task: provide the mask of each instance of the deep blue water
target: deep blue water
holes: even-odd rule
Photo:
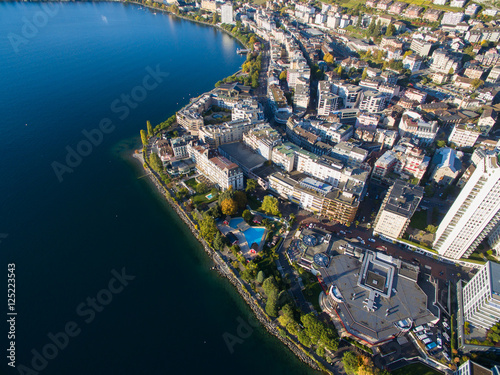
[[[229,350],[224,340],[225,333],[237,335],[238,319],[248,321],[252,315],[230,284],[210,270],[211,263],[187,229],[169,209],[143,175],[141,168],[128,157],[137,144],[139,131],[149,119],[154,124],[164,121],[192,97],[211,89],[216,81],[236,71],[244,60],[235,53],[238,44],[227,35],[211,28],[119,3],[52,3],[50,9],[36,3],[2,3],[0,7],[0,223],[0,270],[7,276],[7,263],[16,263],[16,363],[31,367],[32,357],[38,352],[52,358],[45,363],[38,360],[40,374],[244,374],[303,374],[312,372],[259,327]],[[19,373],[7,366],[7,322],[0,328],[2,356],[0,368],[6,373]],[[109,282],[123,269],[135,278],[122,288]],[[66,330],[76,335],[60,342],[61,350],[51,344],[50,335]],[[66,156],[77,149],[86,155],[79,160]],[[86,140],[85,131],[94,134],[94,146]],[[107,132],[96,136],[100,124]],[[5,291],[4,298],[2,313],[7,313]],[[59,167],[59,178],[54,171],[54,165]],[[92,298],[98,301],[91,310]]]

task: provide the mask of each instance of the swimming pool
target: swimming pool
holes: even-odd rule
[[[213,197],[212,193],[209,194],[205,196],[205,197],[210,200],[210,199],[214,198]]]
[[[245,237],[246,240],[249,247],[254,243],[256,243],[260,246],[263,235],[264,235],[265,229],[264,227],[249,227],[248,229],[243,232],[242,232]],[[230,220],[229,226],[232,228],[237,229],[239,224],[245,220],[242,218],[235,218]]]
[[[244,231],[243,233],[247,241],[249,248],[253,243],[257,243],[260,246],[263,235],[265,231],[265,228],[261,227],[251,227]]]
[[[242,222],[244,221],[244,219],[240,217],[241,218],[232,218],[230,221],[229,226],[234,229],[238,229],[238,225]]]

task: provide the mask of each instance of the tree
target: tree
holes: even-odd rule
[[[448,73],[449,75],[453,75],[454,73],[454,69],[452,68],[451,67]]]
[[[162,171],[163,171],[163,164],[159,156],[154,152],[152,152],[149,158],[149,163],[150,161],[151,166],[155,171],[159,173]]]
[[[188,195],[189,193],[189,192],[186,188],[182,188],[176,193],[176,197],[179,199],[182,199]]]
[[[144,147],[145,146],[148,144],[148,138],[145,130],[141,129],[140,134],[141,136],[141,140]]]
[[[153,128],[149,120],[147,122],[147,133],[148,137],[152,137],[154,135]]]
[[[368,37],[373,36],[375,28],[376,28],[376,20],[373,16],[369,26],[367,30],[367,35]]]
[[[277,304],[278,298],[278,288],[273,277],[272,276],[264,280],[262,286],[267,297],[266,307],[266,313],[272,317],[276,317],[278,313],[278,308]]]
[[[334,58],[332,54],[330,53],[326,53],[323,58],[323,59],[328,65],[332,65],[334,62]]]
[[[442,140],[438,140],[436,143],[437,147],[440,148],[445,147],[446,145],[446,141]]]
[[[256,280],[257,283],[262,284],[265,278],[265,275],[263,271],[262,270],[258,272]]]
[[[372,36],[375,38],[379,37],[381,34],[381,21],[379,20],[376,24],[376,25],[373,32]]]
[[[275,215],[275,216],[279,214],[280,213],[279,208],[279,204],[278,199],[272,196],[266,195],[263,200],[261,208],[268,214]]]
[[[208,242],[212,242],[216,236],[216,235],[218,231],[215,221],[215,219],[211,216],[205,213],[203,216],[203,218],[199,223],[201,236]]]
[[[222,214],[220,209],[220,205],[218,204],[216,204],[214,205],[206,211],[207,214],[215,218],[220,218]]]
[[[224,238],[218,230],[217,233],[214,239],[213,244],[214,248],[219,251],[221,251],[223,250],[225,245]]]
[[[339,65],[336,71],[339,76],[341,76],[343,71],[343,69],[341,65]]]
[[[365,67],[362,74],[361,79],[364,80],[367,78],[367,67]]]
[[[249,210],[244,210],[242,214],[242,218],[247,222],[251,222],[249,221],[251,220],[253,216]]]
[[[473,79],[471,83],[473,88],[476,89],[477,89],[483,85],[484,83],[485,82],[478,78],[474,79]]]
[[[244,209],[246,206],[247,201],[247,197],[245,193],[242,191],[235,191],[234,195],[233,200],[235,200],[238,206],[238,209]]]
[[[279,80],[284,81],[287,79],[287,71],[285,70],[281,72],[279,76]]]
[[[197,193],[202,194],[206,193],[208,190],[208,188],[206,184],[202,182],[197,184],[195,189]]]
[[[395,34],[396,30],[395,26],[392,23],[387,27],[385,35],[389,37],[393,36]]]
[[[237,212],[238,208],[237,202],[234,200],[230,198],[223,200],[221,204],[221,208],[222,214],[227,215],[233,215]]]
[[[344,353],[342,360],[346,373],[351,374],[356,374],[360,365],[360,359],[355,353],[348,351]]]
[[[257,183],[256,180],[252,179],[247,179],[247,182],[245,191],[247,192],[251,192],[255,191],[257,187]]]
[[[436,233],[437,229],[437,226],[435,226],[431,224],[430,224],[424,229],[428,232],[432,233]]]

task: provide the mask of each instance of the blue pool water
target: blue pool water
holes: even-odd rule
[[[264,234],[265,230],[265,228],[261,227],[251,227],[244,231],[243,233],[249,246],[251,246],[254,242],[258,244],[260,246],[263,234]],[[235,218],[230,220],[229,226],[232,228],[237,229],[239,224],[245,220],[242,218]]]
[[[211,193],[207,195],[206,196],[207,199],[212,199],[213,197],[212,193]]]
[[[237,229],[239,224],[245,220],[242,218],[235,218],[230,220],[229,226],[234,229]]]
[[[250,228],[243,232],[249,246],[251,246],[254,242],[258,244],[260,246],[261,241],[263,235],[265,231],[265,228],[259,227],[250,227]]]

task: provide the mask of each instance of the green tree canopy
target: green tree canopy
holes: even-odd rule
[[[268,214],[275,215],[279,215],[280,211],[279,210],[279,204],[278,199],[272,196],[266,195],[263,200],[261,208]]]
[[[202,194],[206,193],[208,190],[208,188],[206,184],[202,182],[197,184],[195,189],[197,193]]]
[[[211,243],[215,238],[216,234],[219,232],[216,225],[215,220],[213,217],[205,213],[202,219],[199,223],[200,229],[200,233],[201,235],[206,241]]]
[[[147,133],[148,137],[152,137],[154,135],[153,128],[149,120],[147,122]]]
[[[344,353],[342,360],[345,370],[347,374],[356,374],[361,363],[360,359],[355,353],[348,351]]]
[[[263,288],[267,297],[266,305],[265,309],[267,314],[272,317],[276,317],[278,314],[278,295],[279,291],[274,279],[274,277],[270,277],[265,279],[262,285]]]
[[[141,129],[140,131],[141,139],[143,146],[146,146],[148,143],[148,138],[145,130]]]
[[[279,80],[284,81],[287,79],[287,71],[285,70],[281,72],[279,76]]]
[[[247,179],[246,187],[245,191],[247,192],[251,192],[255,191],[257,187],[257,183],[256,180],[252,179]]]
[[[214,248],[219,251],[221,251],[224,249],[225,243],[224,238],[220,232],[218,231],[217,230],[213,243]]]
[[[387,26],[385,35],[390,37],[394,35],[396,32],[396,27],[392,23]]]
[[[424,229],[427,231],[431,233],[436,233],[437,229],[437,226],[435,226],[431,224],[430,224]]]
[[[163,171],[163,164],[159,156],[154,152],[152,152],[149,158],[149,163],[150,161],[151,166],[155,171],[159,173],[162,171]]]
[[[244,210],[242,214],[242,218],[247,222],[250,222],[253,217],[252,213],[247,209],[248,210]]]

